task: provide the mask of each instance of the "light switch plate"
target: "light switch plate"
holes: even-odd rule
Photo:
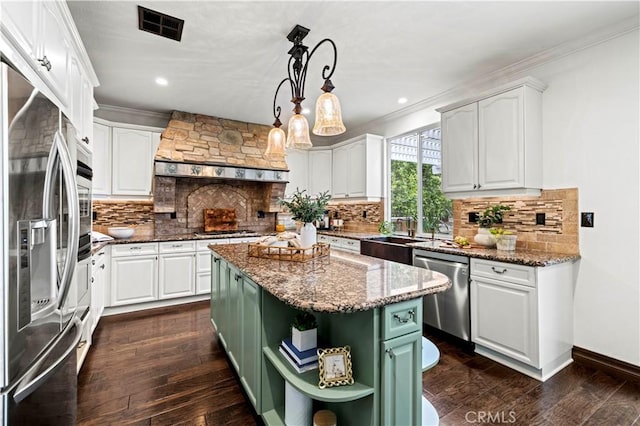
[[[594,227],[594,213],[592,212],[581,212],[581,227]]]

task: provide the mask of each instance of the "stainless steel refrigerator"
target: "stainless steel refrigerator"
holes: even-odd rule
[[[76,347],[81,335],[80,322],[75,311],[75,303],[65,304],[71,287],[77,260],[79,226],[78,198],[73,163],[61,127],[61,112],[48,98],[8,64],[1,62],[0,67],[0,150],[0,194],[2,201],[0,212],[1,246],[0,275],[2,279],[0,313],[2,336],[0,343],[0,382],[2,398],[1,425],[30,425],[40,424],[75,425],[77,401]]]

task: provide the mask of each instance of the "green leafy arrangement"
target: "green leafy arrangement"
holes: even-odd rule
[[[496,204],[487,208],[486,210],[478,215],[478,221],[479,227],[484,228],[489,228],[493,225],[502,221],[503,217],[503,212],[508,211],[512,208],[508,206],[500,204]]]
[[[310,330],[318,327],[318,325],[314,315],[310,313],[305,311],[299,313],[295,316],[293,321],[292,326],[300,331]]]
[[[286,208],[292,215],[292,219],[300,221],[304,223],[310,223],[321,218],[331,197],[328,191],[320,193],[314,198],[307,194],[305,194],[306,190],[301,191],[297,187],[290,202],[281,198],[280,197],[279,203]]]

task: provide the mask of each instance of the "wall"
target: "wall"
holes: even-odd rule
[[[93,200],[92,206],[93,212],[95,218],[92,223],[93,230],[107,234],[107,228],[111,226],[125,226],[135,228],[134,235],[139,236],[148,236],[154,234],[154,224],[153,201],[149,200]]]
[[[327,208],[332,219],[337,212],[338,217],[344,220],[344,231],[353,232],[368,232],[377,233],[379,225],[384,219],[384,204],[382,201],[378,202],[351,202],[342,200],[340,201],[332,200]],[[366,216],[364,218],[363,211]]]
[[[540,79],[550,85],[543,95],[543,186],[548,189],[578,188],[580,194],[579,211],[595,212],[595,228],[579,228],[581,260],[575,288],[574,327],[574,345],[640,366],[640,307],[639,192],[639,141],[640,137],[639,38],[637,25],[635,30],[515,74],[499,73],[492,83],[479,85],[476,94],[497,85],[529,75]],[[368,131],[387,136],[394,136],[434,122],[434,108],[461,99],[451,98],[404,116],[372,123]]]

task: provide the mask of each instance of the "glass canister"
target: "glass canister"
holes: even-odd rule
[[[276,232],[284,232],[285,230],[285,224],[284,219],[278,219],[276,225]]]

